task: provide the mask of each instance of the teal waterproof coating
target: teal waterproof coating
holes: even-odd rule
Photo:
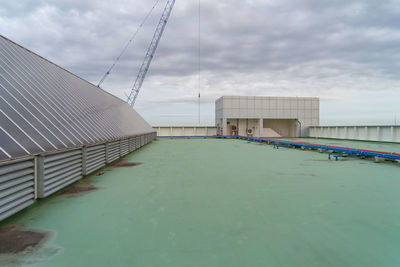
[[[6,221],[6,225],[12,225],[20,230],[28,230],[47,233],[50,237],[34,252],[15,255],[0,255],[0,263],[13,259],[14,266],[155,266],[304,266],[308,267],[321,266],[399,266],[400,222],[399,166],[395,163],[375,163],[371,160],[351,158],[339,161],[329,160],[327,154],[298,149],[274,148],[267,144],[230,139],[166,139],[156,141],[125,157],[124,161],[96,173],[59,195],[41,201],[33,207]],[[371,143],[370,149],[379,149],[380,143]],[[353,141],[349,146],[353,147],[366,145]],[[392,144],[394,151],[398,151],[400,145]]]

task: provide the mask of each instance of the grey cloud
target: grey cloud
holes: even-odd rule
[[[397,70],[400,66],[400,3],[394,0],[371,1],[351,0],[275,0],[222,0],[218,1],[202,0],[201,50],[202,58],[201,88],[204,105],[211,107],[215,98],[223,94],[235,94],[316,95],[330,99],[343,99],[346,90],[360,91],[380,91],[397,96],[400,76]],[[36,52],[92,82],[96,83],[118,54],[154,1],[100,1],[92,0],[10,1],[0,0],[0,33]],[[187,104],[188,114],[196,114],[191,109],[196,102],[197,88],[197,0],[182,1],[178,0],[144,86],[137,108],[145,110],[144,116],[150,107],[162,111],[162,106],[167,104],[170,109]],[[160,5],[138,36],[134,43],[103,87],[122,98],[132,85],[162,10],[163,0]]]

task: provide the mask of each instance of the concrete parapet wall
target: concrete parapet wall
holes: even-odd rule
[[[217,128],[214,126],[153,126],[153,129],[157,132],[157,136],[212,136],[217,134]]]
[[[326,138],[342,139],[363,140],[369,141],[392,142],[400,142],[400,126],[318,126],[314,127],[310,127],[309,137]]]

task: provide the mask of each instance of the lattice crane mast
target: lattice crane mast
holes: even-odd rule
[[[165,28],[172,11],[173,7],[175,3],[175,0],[168,0],[159,22],[150,44],[147,51],[134,84],[128,97],[127,101],[130,106],[133,107],[136,101],[136,100],[148,71],[153,58]]]

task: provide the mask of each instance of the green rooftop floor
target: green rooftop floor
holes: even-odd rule
[[[326,154],[315,152],[273,147],[239,140],[191,139],[172,140],[164,139],[152,143],[126,157],[126,161],[144,163],[134,167],[104,169],[104,175],[87,177],[98,190],[74,195],[59,195],[41,201],[32,208],[6,221],[27,229],[52,232],[52,236],[38,251],[22,255],[0,256],[0,263],[36,266],[264,266],[400,266],[400,165],[392,163],[378,163],[354,158],[342,161],[329,161]]]

